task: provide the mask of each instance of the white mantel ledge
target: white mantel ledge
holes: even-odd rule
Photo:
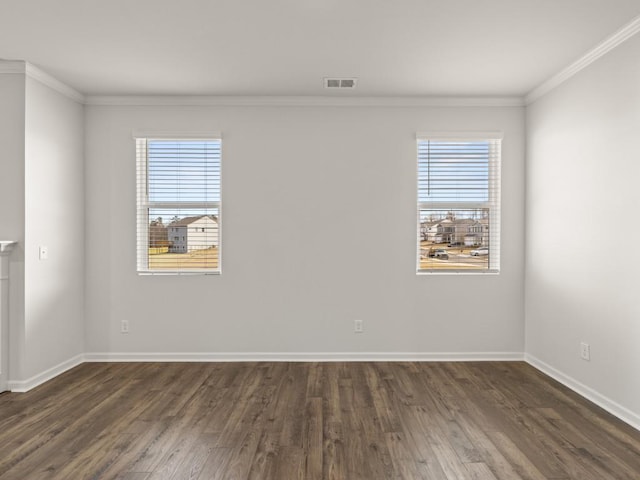
[[[15,241],[8,241],[0,240],[0,255],[6,255],[10,254],[13,247],[16,243]]]

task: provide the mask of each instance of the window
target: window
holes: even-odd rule
[[[221,210],[221,141],[218,135],[193,138],[171,138],[141,135],[136,137],[137,179],[137,269],[139,273],[220,273]]]
[[[446,272],[474,272],[497,273],[500,268],[500,187],[501,135],[484,133],[465,135],[419,134],[417,143],[418,169],[418,228],[417,269],[419,273]]]

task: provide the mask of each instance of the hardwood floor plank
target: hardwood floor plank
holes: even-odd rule
[[[21,443],[13,449],[11,444],[6,451],[11,452],[0,460],[0,474],[7,473],[9,477],[22,478],[53,478],[62,467],[69,463],[69,458],[75,463],[82,462],[86,463],[90,460],[83,455],[77,456],[80,451],[89,452],[109,446],[111,455],[121,451],[123,447],[123,438],[115,431],[104,445],[99,446],[99,442],[86,443],[97,438],[102,430],[119,416],[118,407],[126,397],[135,397],[138,391],[135,385],[128,383],[124,388],[108,393],[102,391],[102,402],[95,397],[82,403],[70,411],[63,407],[60,415],[49,423],[39,419],[37,424],[27,423],[24,432],[32,432],[28,427],[35,427],[36,434],[31,434],[27,441],[21,436],[13,440]],[[39,470],[33,467],[39,465]],[[104,412],[100,416],[97,412]]]
[[[273,479],[304,480],[304,453],[300,447],[284,446],[279,451],[274,475]]]
[[[232,449],[228,448],[214,448],[209,455],[201,469],[197,480],[213,480],[224,479],[224,473],[233,453]]]
[[[112,461],[103,467],[102,476],[104,479],[114,478],[122,472],[130,472],[143,471],[138,468],[133,468],[138,459],[142,458],[152,441],[159,436],[162,431],[166,429],[166,421],[146,421],[147,428],[135,436],[133,441]],[[97,456],[102,456],[110,450],[105,449],[105,452],[98,452]],[[68,463],[73,464],[77,460],[73,459]],[[96,446],[100,447],[103,442],[99,442]],[[88,449],[87,452],[92,451],[95,449]]]
[[[305,473],[304,478],[307,480],[322,480],[323,464],[323,428],[322,397],[309,397],[306,402],[306,409],[304,417],[303,438],[303,450],[305,453],[304,466],[305,464]]]
[[[389,393],[387,385],[383,383],[384,379],[379,377],[378,373],[370,364],[365,370],[365,374],[371,393],[371,397],[373,405],[377,413],[380,424],[383,432],[387,433],[400,431],[400,421],[397,410],[393,407],[391,396]]]
[[[556,456],[560,459],[570,478],[580,478],[586,480],[598,480],[604,478],[597,473],[595,468],[585,468],[585,466],[573,458],[576,454],[576,444],[588,445],[595,450],[599,449],[586,438],[582,439],[578,432],[572,431],[571,425],[566,425],[565,428],[558,428],[557,425],[548,420],[549,415],[555,417],[557,414],[551,409],[542,409],[537,408],[528,410],[529,416],[540,425],[545,433],[545,442],[553,443],[555,446],[554,451]],[[579,441],[574,443],[567,440],[568,436]],[[546,413],[541,415],[542,410]]]
[[[348,435],[358,435],[363,439],[364,447],[367,452],[365,460],[368,464],[371,471],[375,473],[374,478],[393,478],[393,467],[389,450],[386,439],[386,433],[381,425],[380,419],[375,408],[371,407],[362,407],[356,411],[354,417],[349,419],[346,428]]]
[[[292,367],[286,377],[286,387],[284,391],[288,401],[282,405],[285,410],[279,414],[284,417],[281,429],[281,435],[279,443],[281,446],[302,447],[302,441],[305,407],[305,398],[307,378],[306,369],[302,364],[295,363]],[[290,450],[291,453],[296,450]]]
[[[322,387],[324,379],[324,364],[322,363],[315,362],[310,364],[308,368],[309,372],[307,381],[306,396],[307,398],[312,397],[317,397],[322,398],[322,394],[323,392]]]
[[[485,431],[481,430],[468,415],[460,415],[457,419],[458,423],[465,432],[467,436],[478,452],[483,461],[487,465],[498,480],[521,480],[522,478],[516,471],[512,463],[508,461],[495,445],[488,437]]]
[[[279,449],[278,442],[280,436],[279,432],[274,432],[264,431],[260,439],[250,466],[249,472],[247,476],[247,480],[256,480],[275,479],[275,471]]]
[[[505,382],[500,378],[494,380],[496,388],[485,390],[476,396],[476,403],[484,406],[484,411],[492,417],[492,421],[503,436],[511,442],[517,450],[527,457],[527,459],[537,466],[537,470],[546,478],[567,478],[567,471],[555,454],[555,445],[545,441],[538,426],[527,415],[528,407],[519,403],[517,399],[508,395],[508,387],[502,386]]]
[[[431,434],[427,434],[431,447],[439,464],[448,480],[471,480],[471,475],[462,462],[451,445],[444,439]]]
[[[639,478],[639,470],[632,468],[609,455],[601,453],[596,454],[586,449],[580,448],[570,451],[576,461],[586,470],[592,472],[593,476],[603,480],[633,480]]]
[[[543,475],[538,468],[541,465],[532,463],[528,456],[524,453],[504,434],[496,431],[487,433],[501,453],[510,463],[517,473],[518,477],[524,480],[546,480],[550,478]],[[558,478],[567,478],[566,477],[556,477]]]
[[[150,473],[148,472],[129,472],[131,473],[126,473],[122,475],[118,476],[116,480],[148,480]]]
[[[198,390],[190,389],[186,390],[185,395],[187,399],[179,403],[179,407],[174,407],[165,411],[171,415],[162,418],[168,421],[167,428],[161,431],[153,440],[150,446],[144,453],[133,465],[136,470],[153,471],[155,475],[159,470],[159,465],[166,465],[168,461],[177,468],[176,457],[192,448],[199,435],[203,433],[213,406],[207,401],[212,390],[206,384],[208,375],[200,375],[198,379]],[[191,436],[185,437],[183,432],[191,432]],[[167,472],[169,477],[174,473]],[[189,381],[188,385],[192,385],[193,381]],[[250,402],[251,398],[246,399]]]
[[[0,451],[10,451],[17,455],[29,455],[25,453],[30,447],[30,443],[41,441],[49,436],[53,437],[60,431],[59,426],[71,416],[80,415],[89,410],[98,403],[104,401],[106,397],[117,394],[111,391],[109,381],[95,383],[84,388],[80,387],[74,394],[79,401],[72,403],[65,401],[69,395],[59,394],[50,399],[46,397],[39,399],[36,395],[33,405],[24,400],[20,401],[12,401],[17,395],[7,394],[2,396],[1,410],[4,410],[6,403],[13,403],[12,409],[20,408],[13,416],[6,417],[0,426],[0,431],[4,433],[0,438]],[[0,460],[0,474],[5,468],[10,458],[5,457]],[[41,438],[35,438],[29,434],[30,429],[38,430]],[[46,429],[38,428],[46,425]],[[22,452],[17,452],[18,447]]]
[[[200,451],[200,456],[210,453],[214,444],[212,437],[202,434],[210,411],[207,405],[207,396],[210,388],[203,384],[191,397],[188,403],[185,403],[182,410],[177,410],[178,417],[169,417],[174,419],[173,428],[165,434],[163,454],[158,455],[150,480],[167,480],[175,477],[178,470],[183,464],[183,460],[195,449]],[[183,435],[186,430],[191,435]],[[200,463],[205,462],[202,458]],[[146,468],[151,469],[151,465]]]
[[[423,421],[420,415],[424,410],[418,406],[411,406],[403,411],[402,422],[402,431],[407,433],[407,446],[413,459],[417,460],[419,464],[423,465],[422,469],[430,480],[446,480],[447,477],[435,453],[429,440],[429,435],[442,436],[442,431],[432,423]]]
[[[385,434],[392,463],[394,467],[394,471],[399,478],[406,479],[419,479],[428,478],[425,471],[419,467],[419,460],[413,456],[410,448],[408,439],[402,433],[394,432]]]
[[[206,434],[201,434],[198,439],[189,452],[181,457],[181,461],[171,476],[171,480],[196,480],[200,475],[207,459],[214,449],[215,439]],[[156,480],[155,471],[147,480]]]
[[[242,480],[247,479],[251,468],[252,461],[256,454],[260,437],[258,429],[255,429],[248,432],[238,445],[232,449],[232,454],[225,468],[212,479],[229,480]]]
[[[469,463],[464,465],[468,473],[470,480],[497,480],[496,476],[493,473],[485,463]]]
[[[421,363],[417,362],[379,363],[358,362],[318,363],[267,362],[231,363],[192,363],[82,364],[27,394],[0,394],[0,480],[247,480],[399,480],[638,480],[640,476],[640,433],[522,362]]]

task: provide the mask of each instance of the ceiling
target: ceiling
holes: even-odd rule
[[[29,61],[85,95],[235,95],[320,96],[324,95],[375,96],[523,96],[580,57],[640,14],[640,0],[158,0],[0,0],[0,59]],[[323,76],[358,77],[357,89],[334,92],[323,88]]]

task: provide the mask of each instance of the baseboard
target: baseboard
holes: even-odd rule
[[[8,388],[11,392],[22,393],[26,392],[44,383],[84,362],[85,358],[84,354],[79,354],[53,367],[33,376],[26,380],[20,381],[8,380]]]
[[[248,361],[295,362],[323,362],[388,361],[524,361],[524,353],[516,352],[471,352],[459,353],[391,352],[248,352],[184,353],[180,352],[168,353],[152,353],[125,352],[121,353],[85,353],[85,361],[90,362],[244,362]]]
[[[602,408],[608,412],[636,429],[640,431],[640,416],[595,390],[585,385],[551,366],[537,358],[529,354],[525,354],[525,361],[535,368],[539,370],[577,393]]]

